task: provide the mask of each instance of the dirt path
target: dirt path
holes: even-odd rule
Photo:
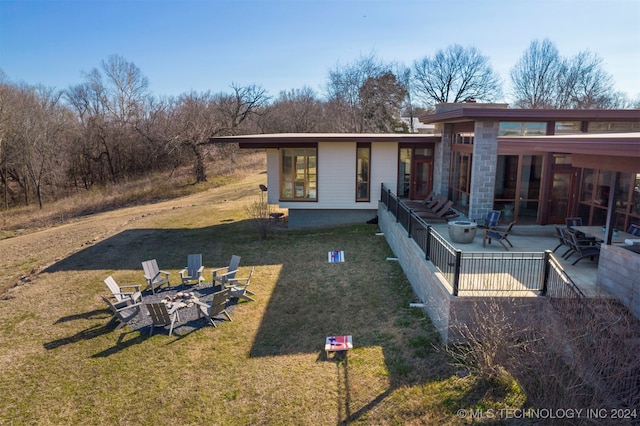
[[[255,191],[260,183],[265,183],[266,174],[256,173],[242,179],[236,183],[204,192],[164,202],[133,207],[87,216],[68,223],[0,241],[0,297],[6,297],[7,290],[30,281],[41,271],[52,264],[81,250],[87,246],[110,237],[131,227],[142,228],[149,226],[159,217],[174,214],[180,214],[181,207],[209,204],[214,208],[227,204],[232,209],[245,197]]]

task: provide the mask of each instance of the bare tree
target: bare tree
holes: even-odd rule
[[[363,117],[361,106],[360,91],[367,80],[381,75],[390,70],[390,66],[378,59],[373,53],[345,66],[337,65],[335,69],[329,72],[329,81],[326,89],[327,105],[328,111],[335,126],[334,131],[343,132],[364,132]]]
[[[596,55],[588,51],[581,52],[571,58],[563,58],[553,42],[548,39],[542,41],[534,40],[513,68],[510,73],[513,88],[512,93],[517,107],[538,109],[542,108],[573,109],[598,108],[614,108],[623,106],[628,103],[625,96],[614,91],[612,77],[604,71],[601,59]]]
[[[360,108],[362,115],[362,131],[367,132],[374,132],[389,133],[396,132],[398,128],[404,129],[403,124],[400,120],[400,113],[402,105],[407,96],[407,90],[396,78],[392,72],[388,71],[378,76],[370,77],[362,84],[359,90]]]
[[[562,60],[556,47],[550,40],[546,39],[541,42],[535,39],[510,72],[516,106],[522,108],[552,108],[556,103],[559,88],[558,81],[563,71],[564,67]]]
[[[86,182],[95,181],[103,182],[108,179],[116,182],[126,174],[137,174],[145,170],[142,163],[149,167],[151,156],[142,143],[143,138],[136,129],[140,121],[145,119],[146,107],[150,97],[148,93],[148,80],[135,65],[119,56],[115,55],[102,62],[100,70],[95,68],[85,75],[85,83],[71,87],[64,94],[78,116],[81,127],[79,134],[82,150],[78,153],[81,157],[74,160],[75,165],[84,165],[79,169],[90,175],[83,178]]]
[[[222,114],[223,124],[221,133],[227,135],[236,135],[241,133],[241,126],[247,123],[248,118],[261,114],[269,99],[265,89],[257,85],[241,86],[232,83],[231,87],[234,93],[230,94],[218,94],[218,111]]]
[[[445,49],[437,51],[433,57],[426,56],[414,62],[413,68],[416,93],[427,106],[435,103],[460,102],[468,98],[486,101],[492,101],[501,95],[501,84],[498,74],[492,69],[488,57],[484,56],[474,47],[465,48],[459,45],[452,45]]]
[[[301,89],[295,89],[288,91],[282,91],[273,103],[265,109],[265,114],[260,121],[260,128],[266,133],[295,133],[314,132],[319,130],[320,123],[322,122],[323,107],[321,101],[317,99],[315,92],[310,87],[304,87]]]

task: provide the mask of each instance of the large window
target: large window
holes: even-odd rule
[[[371,147],[369,143],[357,143],[356,184],[356,201],[370,201],[370,157]]]
[[[285,148],[281,150],[282,152],[281,189],[280,194],[282,200],[313,201],[317,200],[317,148]]]
[[[592,169],[583,169],[579,205],[579,215],[588,221],[589,225],[605,225],[608,207],[608,201],[611,191],[612,174],[616,172]],[[615,206],[614,227],[625,230],[632,224],[640,224],[640,173],[620,173],[615,192]]]
[[[452,157],[452,163],[450,185],[451,199],[454,203],[454,206],[466,214],[469,208],[470,186],[472,163],[472,157],[470,153],[457,152],[453,152]]]
[[[502,219],[507,222],[515,220],[522,222],[535,222],[537,219],[542,171],[542,156],[516,155],[499,155],[497,161],[494,208],[503,212]]]

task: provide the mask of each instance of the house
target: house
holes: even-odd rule
[[[288,227],[296,228],[352,223],[364,223],[376,217],[382,182],[395,188],[399,181],[411,191],[411,196],[418,198],[427,196],[430,191],[433,162],[433,151],[440,137],[417,134],[270,134],[211,138],[212,143],[237,142],[241,148],[264,148],[267,156],[267,202],[288,209]],[[415,176],[421,176],[423,180],[410,181],[411,172]]]
[[[364,222],[379,216],[385,237],[396,254],[414,290],[446,342],[451,332],[468,311],[470,298],[461,297],[443,277],[449,273],[442,269],[456,263],[445,259],[442,268],[425,259],[425,254],[398,224],[397,218],[388,218],[381,206],[382,187],[389,188],[398,199],[413,200],[422,199],[432,191],[447,196],[462,215],[472,220],[485,218],[488,210],[501,209],[504,221],[516,221],[520,224],[564,224],[567,216],[580,216],[586,225],[608,225],[622,229],[640,223],[640,110],[537,110],[511,109],[505,104],[469,103],[438,105],[434,114],[421,117],[422,122],[435,125],[434,135],[414,134],[274,134],[211,138],[212,143],[239,143],[240,148],[264,148],[267,155],[268,202],[288,210],[290,228]],[[634,312],[640,313],[640,283],[636,269],[640,267],[640,255],[613,245],[604,245],[601,260],[607,267],[598,268],[598,280]],[[540,306],[529,297],[517,303],[535,310]],[[510,262],[505,256],[500,262]]]
[[[265,148],[267,156],[268,202],[288,210],[290,228],[362,222],[375,217],[382,184],[395,190],[399,198],[422,199],[433,190],[450,198],[457,210],[470,219],[485,218],[488,210],[502,210],[504,220],[517,220],[519,224],[562,224],[567,216],[581,216],[586,224],[600,225],[605,223],[608,207],[605,202],[614,187],[616,212],[614,226],[625,230],[632,224],[640,224],[640,110],[535,110],[511,109],[505,104],[458,103],[437,105],[436,113],[421,117],[422,122],[436,126],[435,135],[415,134],[272,134],[211,138],[214,143],[237,142],[241,148]]]

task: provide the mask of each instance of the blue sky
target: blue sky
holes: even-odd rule
[[[307,86],[322,94],[329,70],[373,53],[382,60],[411,64],[415,61],[453,44],[475,47],[487,56],[505,83],[505,100],[509,102],[508,91],[509,72],[533,40],[548,38],[556,44],[562,56],[570,56],[588,49],[602,57],[605,70],[613,76],[616,90],[622,91],[632,98],[640,98],[640,0],[465,0],[443,1],[375,0],[210,0],[0,0],[0,67],[11,82],[23,82],[61,89],[83,82],[83,73],[95,68],[112,54],[117,54],[134,63],[149,80],[152,93],[159,95],[177,95],[191,91],[229,92],[231,83],[240,85],[259,84],[275,97],[280,91]]]

